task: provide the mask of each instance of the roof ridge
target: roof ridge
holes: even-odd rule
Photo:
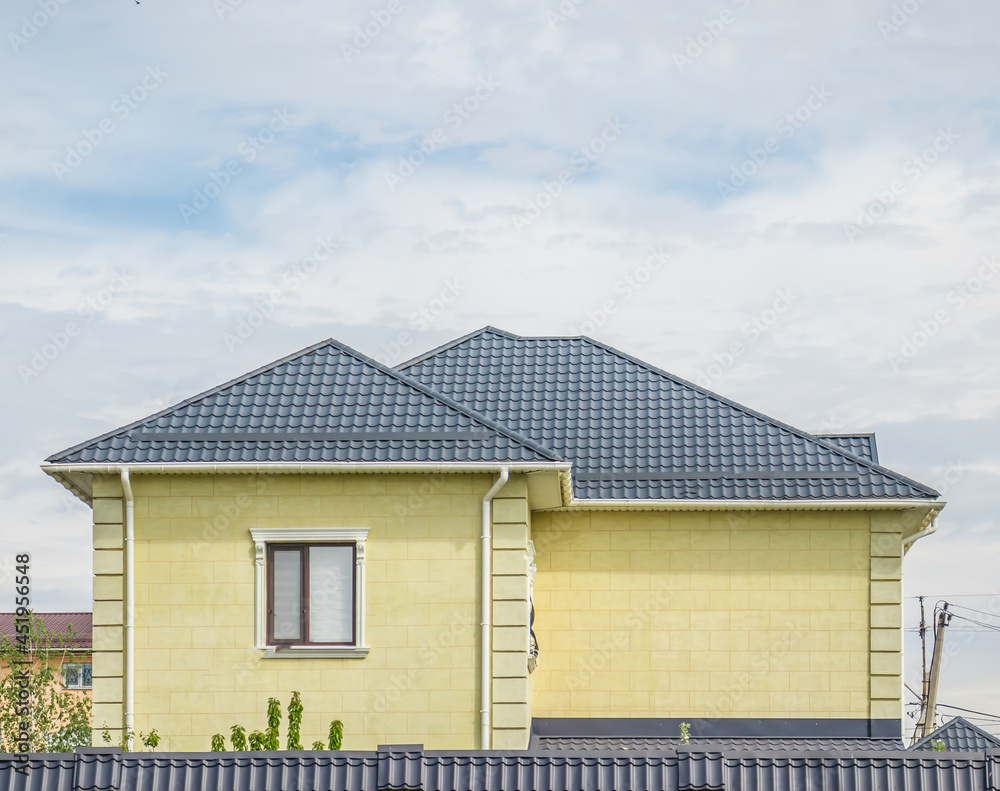
[[[328,344],[335,343],[332,337],[316,343],[252,370],[176,403],[150,415],[117,428],[53,454],[46,458],[45,462],[51,462],[57,458],[73,453],[129,430],[184,406],[194,404],[227,388],[312,352]]]
[[[504,425],[463,405],[443,394],[390,367],[332,338],[328,341],[343,352],[352,356],[397,380],[431,397],[531,450],[547,456],[554,461],[562,461],[558,454],[529,438],[523,436]]]
[[[585,340],[607,351],[644,367],[674,382],[696,390],[729,406],[803,438],[815,442],[825,449],[831,450],[855,464],[862,464],[876,471],[939,498],[941,493],[928,486],[874,462],[866,460],[823,440],[817,436],[778,420],[671,373],[602,342],[586,336],[580,336]]]
[[[523,338],[491,325],[487,325],[479,329],[449,341],[399,364],[393,367],[394,370],[408,368],[438,354],[461,344],[475,337],[486,334],[493,334],[510,339],[517,340]]]

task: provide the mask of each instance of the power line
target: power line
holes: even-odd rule
[[[995,593],[981,594],[953,594],[949,595],[939,594],[932,594],[924,595],[922,598],[929,599],[935,598],[940,599],[965,598],[987,598],[1000,596],[1000,593],[994,592]],[[921,598],[920,596],[906,596],[905,599],[917,599]]]
[[[983,628],[984,629],[1000,632],[1000,626],[993,624],[989,624],[978,621],[956,613],[952,613],[952,617],[974,624]],[[973,632],[977,630],[969,630]]]
[[[986,633],[989,631],[1000,631],[1000,628],[982,624],[987,629],[961,628],[949,628],[949,634],[959,633],[982,634]],[[915,634],[919,633],[919,627],[912,627],[904,630],[906,632]]]
[[[946,704],[938,704],[940,707],[952,709],[982,716],[991,719],[1000,721],[1000,715],[996,715],[988,713]]]
[[[998,613],[992,613],[968,607],[961,605],[953,604],[952,607],[955,607],[982,615],[992,618],[998,617]]]

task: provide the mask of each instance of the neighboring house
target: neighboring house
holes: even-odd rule
[[[91,696],[92,680],[92,612],[54,613],[40,613],[35,613],[41,620],[46,629],[56,637],[65,636],[72,627],[72,638],[63,643],[64,653],[57,653],[59,643],[55,641],[53,657],[59,666],[61,682],[63,689],[79,690],[87,696]],[[0,613],[0,632],[14,643],[17,635],[14,613]]]
[[[957,716],[914,743],[909,750],[928,750],[933,749],[932,743],[939,742],[943,744],[945,751],[972,752],[980,752],[988,750],[1000,750],[1000,739],[971,723],[962,717]]]
[[[370,750],[383,743],[422,743],[440,749],[520,749],[574,739],[614,747],[614,738],[673,740],[686,720],[695,739],[792,739],[811,746],[831,740],[901,740],[901,565],[907,546],[933,529],[942,504],[935,490],[878,465],[871,435],[815,436],[762,415],[588,338],[526,338],[487,327],[391,370],[333,340],[319,343],[151,416],[51,456],[42,468],[94,508],[94,725],[159,730],[167,750],[205,750],[213,733],[262,725],[267,697],[301,691],[305,708],[303,741],[321,738],[334,716],[345,722],[345,748]]]

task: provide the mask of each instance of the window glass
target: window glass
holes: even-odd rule
[[[309,638],[312,643],[353,643],[354,637],[354,546],[311,546],[309,550]]]
[[[273,637],[277,641],[301,640],[301,613],[302,609],[301,592],[301,551],[297,550],[276,550],[273,555]]]
[[[67,663],[62,666],[63,683],[66,688],[88,688],[92,687],[92,663]]]

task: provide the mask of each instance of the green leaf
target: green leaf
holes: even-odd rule
[[[331,722],[328,735],[329,739],[329,750],[340,750],[342,746],[344,725],[340,720],[335,720]]]
[[[234,751],[246,751],[248,748],[246,732],[245,728],[242,726],[234,724],[231,728],[231,738],[232,746]]]
[[[287,746],[287,750],[302,750],[301,739],[301,724],[303,712],[303,706],[301,700],[301,694],[297,691],[293,691],[291,699],[288,706],[288,723]]]

